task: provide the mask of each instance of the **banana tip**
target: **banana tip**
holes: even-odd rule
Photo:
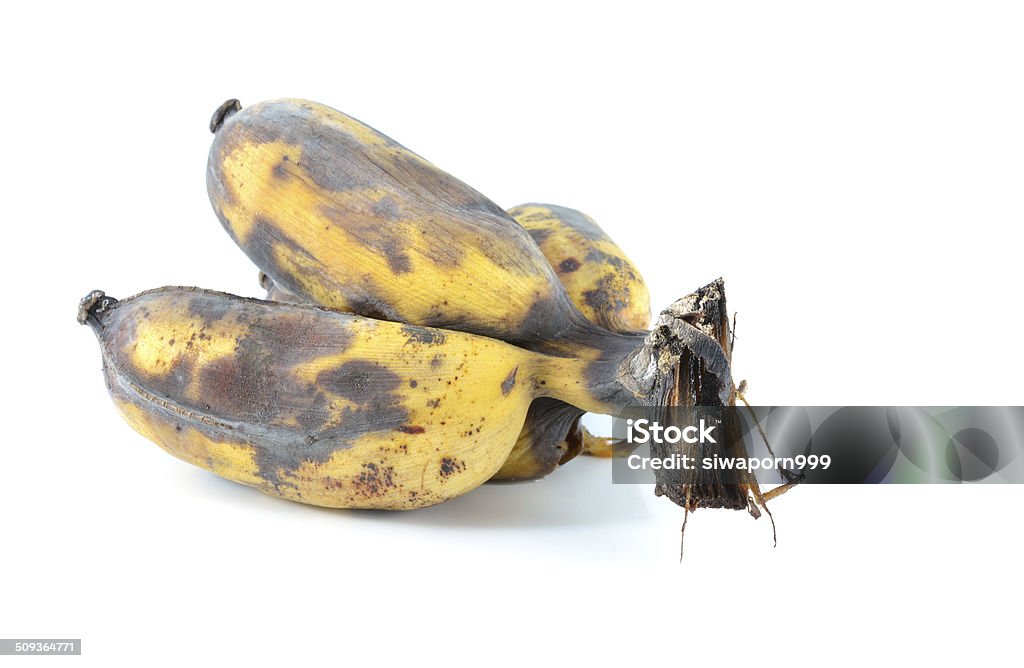
[[[83,325],[88,324],[94,325],[99,324],[101,315],[112,307],[118,301],[112,297],[108,297],[102,290],[93,290],[80,301],[78,310],[77,319],[79,323]]]
[[[209,126],[211,133],[216,133],[226,120],[232,115],[242,109],[241,108],[240,100],[232,98],[221,104],[215,111],[211,118]]]

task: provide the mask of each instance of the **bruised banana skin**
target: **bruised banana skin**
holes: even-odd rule
[[[573,303],[588,320],[606,329],[618,332],[647,331],[651,316],[649,292],[639,270],[622,250],[592,218],[577,210],[557,205],[529,203],[513,207],[508,212],[532,237]],[[301,298],[277,285],[270,277],[261,272],[260,283],[268,291],[267,300],[301,302]]]
[[[588,320],[606,329],[618,332],[647,331],[651,317],[649,293],[638,268],[632,263],[622,250],[592,218],[577,210],[550,204],[528,203],[511,208],[508,212],[533,238],[574,304]]]
[[[491,479],[497,481],[510,481],[536,479],[547,475],[561,464],[571,459],[581,452],[583,447],[583,430],[578,421],[584,412],[572,405],[550,398],[539,398],[532,402],[525,417],[523,427],[511,452],[499,471]],[[267,291],[266,300],[292,303],[303,303],[301,298],[277,286],[269,277],[261,273],[259,282]]]
[[[614,410],[610,405],[594,404],[576,379],[583,377],[589,361],[540,355],[480,336],[379,321],[306,305],[264,302],[195,288],[161,288],[119,302],[96,291],[82,301],[78,320],[91,326],[100,341],[108,390],[122,416],[135,430],[179,458],[225,477],[286,499],[327,507],[406,509],[435,504],[467,492],[494,476],[514,446],[530,403],[537,397],[550,396],[583,404],[590,410]]]
[[[640,338],[613,333],[588,321],[572,302],[528,232],[493,202],[381,133],[330,107],[302,100],[274,100],[215,116],[215,136],[208,159],[207,183],[210,200],[225,229],[254,262],[281,287],[307,301],[359,315],[468,332],[500,339],[534,350],[578,357],[616,357],[640,344]]]
[[[570,404],[551,398],[538,398],[531,403],[515,445],[501,468],[490,480],[499,481],[531,480],[546,476],[562,464],[578,455],[584,448],[585,429],[578,423],[584,412]],[[276,285],[267,275],[260,273],[260,283],[267,291],[266,300],[290,303],[303,303],[302,299]],[[587,445],[599,441],[586,440]]]
[[[533,238],[574,304],[588,320],[610,331],[626,332],[647,330],[650,319],[649,293],[639,270],[622,250],[592,218],[577,210],[553,204],[527,203],[512,208],[508,212]],[[553,399],[538,399],[531,405],[522,434],[508,459],[493,480],[525,480],[546,476],[581,452],[602,457],[612,457],[615,440],[595,437],[579,423],[584,411]]]
[[[638,269],[595,221],[580,211],[558,205],[530,203],[511,208],[508,214],[528,231],[565,288],[571,300],[589,320],[611,331],[646,331],[650,318],[649,293]],[[521,435],[508,459],[493,480],[527,480],[545,476],[583,451],[596,456],[613,457],[615,440],[591,436],[579,423],[583,411],[557,400],[539,399],[531,405]],[[276,285],[272,279],[261,273],[260,280],[269,300],[297,302],[300,298]]]

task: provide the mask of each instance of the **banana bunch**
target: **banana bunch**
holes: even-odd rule
[[[209,198],[224,229],[259,268],[266,301],[189,287],[166,287],[119,300],[94,290],[79,304],[78,321],[91,327],[100,341],[106,387],[127,424],[178,458],[278,497],[326,507],[408,509],[440,503],[493,480],[543,477],[582,450],[609,456],[611,442],[589,436],[578,422],[585,411],[614,414],[628,407],[674,401],[731,405],[736,395],[730,372],[731,345],[722,284],[719,280],[670,305],[649,332],[650,300],[639,271],[600,228],[583,213],[554,205],[526,204],[507,211],[386,136],[333,109],[304,100],[276,100],[243,108],[231,99],[214,113],[207,176]],[[680,490],[658,490],[689,510],[703,505],[700,496]]]

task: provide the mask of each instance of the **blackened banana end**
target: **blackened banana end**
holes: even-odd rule
[[[211,132],[215,134],[218,130],[229,117],[241,109],[240,100],[232,98],[221,104],[215,111],[211,118],[209,127]]]
[[[100,325],[102,316],[106,312],[117,303],[117,299],[107,296],[102,290],[93,290],[80,301],[77,317],[79,324],[87,324],[94,327]]]

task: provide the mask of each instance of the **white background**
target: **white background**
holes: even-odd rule
[[[611,486],[608,463],[581,458],[541,483],[485,487],[439,507],[402,514],[324,511],[270,498],[174,460],[121,423],[104,392],[97,342],[73,320],[78,298],[97,287],[119,297],[164,284],[189,284],[257,296],[256,271],[222,231],[208,204],[204,182],[209,114],[226,98],[306,97],[339,108],[388,134],[507,207],[525,201],[550,201],[582,209],[602,224],[644,270],[657,308],[721,274],[740,319],[734,367],[758,404],[1022,404],[1020,228],[1024,211],[1024,15],[1019,4],[986,2],[628,3],[608,10],[595,3],[438,4],[213,2],[199,11],[90,3],[8,8],[2,27],[4,160],[4,435],[0,449],[0,637],[82,637],[86,651],[66,665],[311,664],[566,663],[785,665],[908,659],[920,664],[1018,657],[1021,574],[1021,487],[803,487],[773,503],[780,543],[772,549],[770,525],[739,513],[703,511],[690,518],[685,562],[676,558],[681,510],[642,487]]]

